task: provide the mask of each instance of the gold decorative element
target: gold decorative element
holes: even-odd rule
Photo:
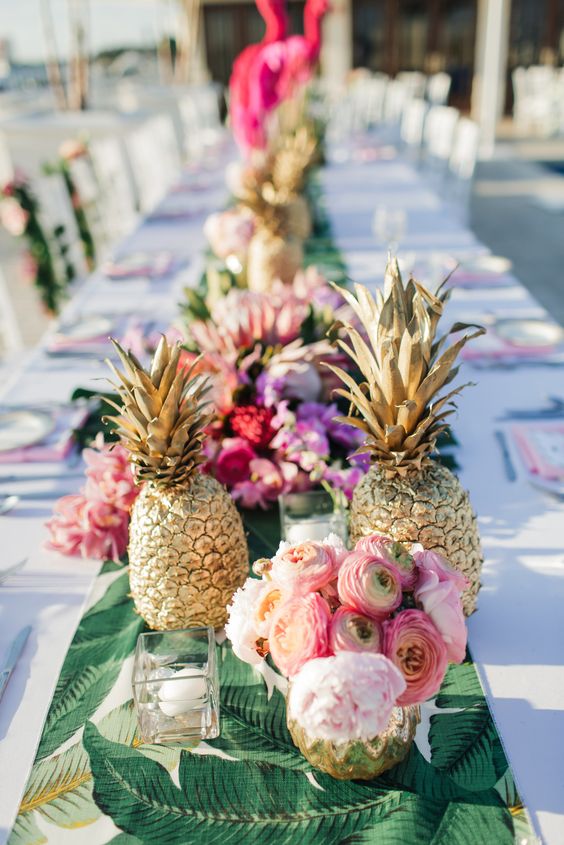
[[[396,259],[389,261],[386,269],[384,294],[379,291],[375,299],[362,285],[355,285],[355,293],[339,289],[355,313],[364,332],[351,325],[335,327],[344,330],[347,340],[337,339],[338,344],[360,370],[363,380],[359,385],[341,368],[328,365],[344,384],[337,392],[351,403],[349,416],[336,419],[355,426],[366,434],[365,442],[359,452],[369,453],[375,465],[355,490],[350,513],[351,538],[353,542],[374,531],[383,531],[402,541],[418,542],[445,555],[452,565],[469,577],[470,585],[463,595],[463,604],[467,615],[474,610],[479,584],[479,575],[483,559],[475,516],[466,493],[455,476],[446,468],[431,460],[438,436],[448,428],[447,419],[454,411],[453,399],[465,385],[438,395],[457,375],[456,357],[466,342],[485,331],[480,327],[459,323],[438,340],[436,334],[449,291],[433,294],[412,277],[404,288]],[[446,347],[448,334],[475,328]]]
[[[131,591],[137,610],[151,627],[159,630],[204,625],[222,626],[226,620],[226,609],[235,590],[242,585],[248,573],[248,552],[242,521],[227,490],[214,479],[201,473],[201,446],[205,429],[213,417],[207,410],[208,403],[204,401],[208,388],[206,378],[193,375],[193,369],[179,369],[180,345],[169,346],[163,336],[147,373],[135,357],[113,342],[124,368],[122,373],[109,363],[118,381],[114,384],[123,405],[113,404],[119,414],[111,418],[136,470],[137,481],[144,485],[131,511],[129,554]]]
[[[310,737],[297,721],[288,717],[288,728],[294,742],[306,759],[316,768],[340,780],[362,779],[371,780],[402,761],[408,755],[420,717],[419,706],[410,706],[405,708],[395,707],[385,731],[369,741],[354,740],[342,743],[335,743]]]
[[[260,228],[250,241],[247,259],[247,283],[249,289],[258,292],[268,292],[274,280],[278,279],[288,285],[292,283],[297,272],[301,269],[303,262],[303,247],[300,239],[280,236],[265,228]]]

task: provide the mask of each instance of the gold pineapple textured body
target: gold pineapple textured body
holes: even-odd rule
[[[462,597],[465,613],[474,611],[483,559],[476,520],[467,495],[454,475],[431,458],[438,436],[448,428],[447,418],[455,411],[454,398],[465,385],[442,392],[457,375],[456,357],[467,341],[484,332],[479,326],[470,334],[461,334],[471,326],[459,323],[438,340],[436,333],[449,292],[433,294],[412,278],[404,288],[397,262],[389,260],[383,293],[374,298],[362,285],[355,285],[355,293],[340,289],[355,314],[357,325],[347,324],[341,327],[347,339],[340,338],[337,343],[352,360],[362,376],[360,384],[339,367],[329,366],[345,385],[336,392],[350,402],[349,416],[336,418],[360,429],[365,435],[364,445],[357,451],[370,454],[373,467],[356,488],[351,507],[351,535],[353,541],[374,531],[385,531],[399,540],[418,542],[445,555],[453,566],[467,576],[470,585]],[[449,345],[447,341],[452,332],[460,336]]]
[[[138,611],[152,628],[161,630],[206,625],[221,627],[226,621],[226,608],[236,590],[244,581],[248,573],[247,545],[240,517],[228,492],[213,477],[197,474],[186,488],[173,488],[168,494],[149,484],[145,485],[132,510],[129,550],[131,591]]]
[[[214,479],[202,473],[202,443],[206,428],[212,419],[205,397],[209,389],[205,378],[179,366],[181,346],[170,347],[163,336],[154,357],[150,372],[145,371],[135,357],[114,343],[124,369],[122,373],[110,363],[122,405],[111,403],[118,413],[111,418],[135,468],[137,481],[143,487],[132,509],[130,528],[129,563],[131,589],[137,610],[153,629],[168,629],[204,625],[222,626],[226,619],[226,609],[236,589],[242,585],[248,573],[248,552],[241,518],[226,489]]]

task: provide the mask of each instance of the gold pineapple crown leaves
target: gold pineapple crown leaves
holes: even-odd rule
[[[123,367],[121,372],[110,360],[106,361],[117,381],[108,380],[119,394],[122,405],[108,400],[118,413],[104,418],[114,423],[121,442],[130,454],[130,459],[136,469],[137,483],[152,482],[157,486],[168,487],[186,484],[204,458],[201,452],[204,431],[213,418],[213,414],[206,412],[209,403],[203,400],[210,388],[206,376],[193,374],[199,358],[187,370],[179,366],[181,347],[179,343],[170,346],[163,335],[155,352],[150,369],[146,371],[133,353],[124,350],[116,340],[112,341]]]
[[[294,134],[282,136],[279,148],[275,153],[272,166],[272,176],[271,180],[276,193],[289,197],[298,194],[302,191],[307,171],[315,159],[317,142],[307,126],[301,125]]]
[[[449,427],[446,420],[456,409],[453,399],[467,384],[462,385],[438,397],[438,393],[453,381],[460,369],[455,364],[458,354],[468,341],[484,333],[485,329],[473,324],[455,323],[445,335],[437,339],[437,328],[450,292],[444,289],[444,283],[435,295],[412,277],[404,288],[397,260],[390,257],[386,267],[384,292],[378,291],[374,298],[364,285],[355,284],[353,293],[343,288],[337,288],[357,317],[364,332],[347,323],[337,326],[347,337],[337,339],[336,343],[354,363],[362,375],[360,385],[340,367],[326,364],[345,386],[335,391],[350,402],[349,416],[335,418],[340,422],[353,425],[366,434],[365,444],[357,453],[370,453],[373,460],[381,465],[389,475],[405,475],[420,468],[435,449],[438,436]],[[477,330],[464,334],[445,349],[448,336],[472,328]]]

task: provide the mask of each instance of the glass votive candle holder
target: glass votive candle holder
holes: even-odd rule
[[[348,526],[347,511],[340,508],[335,508],[334,500],[328,492],[323,490],[284,494],[280,498],[281,538],[292,544],[296,544],[308,540],[320,541],[326,538],[329,534],[333,533],[340,537],[346,545],[348,540]]]
[[[132,684],[140,732],[142,740],[149,743],[188,743],[193,745],[202,740],[216,738],[219,734],[219,682],[214,631],[212,627],[199,627],[188,629],[146,633],[139,636],[135,653]]]

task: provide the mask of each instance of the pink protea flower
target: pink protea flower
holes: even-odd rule
[[[101,433],[95,441],[95,448],[84,449],[83,455],[86,465],[86,478],[85,495],[92,501],[103,501],[125,511],[129,511],[139,492],[139,488],[136,486],[128,452],[124,447],[119,444],[112,445],[104,443]]]
[[[129,518],[128,512],[102,501],[93,501],[81,494],[61,497],[54,507],[54,516],[46,523],[50,536],[47,546],[69,556],[80,555],[85,558],[106,559],[118,560],[125,552],[128,540]]]
[[[231,486],[240,481],[248,479],[250,475],[250,465],[252,460],[256,458],[256,454],[246,440],[239,438],[226,438],[222,441],[219,453],[215,460],[214,472],[217,479],[221,483]]]
[[[362,652],[383,652],[383,629],[379,622],[364,615],[349,607],[341,606],[335,612],[331,621],[329,640],[331,651],[335,653],[343,651]]]
[[[22,208],[17,200],[13,197],[8,196],[0,202],[0,222],[4,227],[8,233],[15,237],[23,235],[26,229],[29,216],[27,212]]]
[[[328,655],[328,631],[330,620],[330,610],[326,601],[317,593],[309,593],[286,602],[277,608],[272,618],[269,636],[270,653],[276,665],[283,674],[288,677],[295,675],[304,664],[313,658]]]
[[[407,590],[412,590],[417,580],[418,572],[413,555],[409,551],[406,546],[379,532],[376,532],[358,540],[354,550],[382,558],[395,566],[400,574],[402,589]]]
[[[367,741],[373,739],[386,729],[393,709],[406,686],[405,681],[398,669],[383,654],[359,653],[344,651],[337,655],[308,661],[292,679],[288,704],[289,717],[296,720],[310,737],[335,743],[343,743],[355,740]]]
[[[246,256],[249,244],[254,232],[255,225],[252,213],[242,206],[211,214],[206,220],[204,226],[204,233],[213,251],[218,258],[225,259],[232,255],[242,258]]]
[[[421,610],[411,609],[401,612],[391,620],[384,624],[384,652],[403,674],[407,686],[405,691],[397,701],[402,706],[423,702],[438,692],[445,674],[448,662],[446,645],[440,633],[429,616]]]
[[[402,599],[402,592],[400,575],[396,567],[392,564],[380,557],[362,552],[352,552],[344,560],[339,571],[338,582],[339,597],[342,603],[362,613],[378,620],[383,620],[400,606]]]
[[[234,595],[231,603],[227,609],[228,613],[228,620],[225,626],[225,631],[228,638],[232,642],[233,651],[238,658],[253,665],[258,665],[264,657],[256,651],[260,636],[254,620],[255,607],[264,588],[264,581],[254,578],[247,578],[243,587],[238,589]]]
[[[465,658],[467,639],[467,631],[459,592],[455,584],[450,580],[440,581],[438,573],[430,569],[424,569],[420,571],[414,594],[417,602],[432,620],[444,640],[447,650],[447,656],[450,661],[460,664]]]
[[[309,541],[283,548],[279,552],[272,560],[271,576],[278,583],[298,594],[304,594],[322,589],[334,579],[337,571],[337,560],[331,548],[321,543]]]

